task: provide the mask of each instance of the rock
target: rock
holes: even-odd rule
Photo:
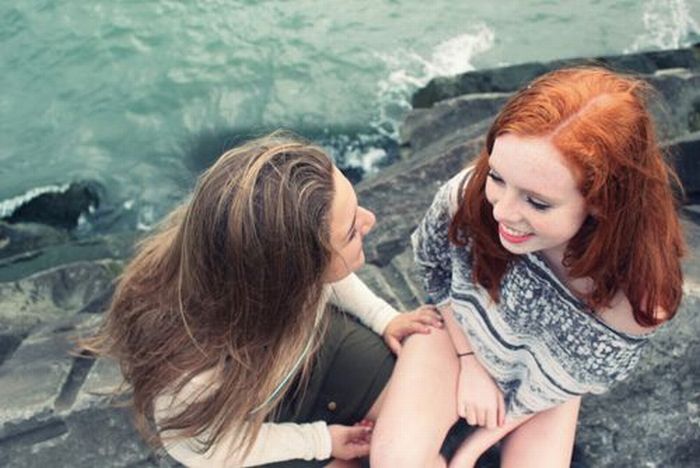
[[[69,240],[68,234],[63,230],[52,227],[47,225],[35,223],[24,223],[10,224],[6,222],[0,221],[0,258],[5,258],[30,252],[35,251],[43,247],[64,243]]]
[[[466,94],[491,93],[512,93],[536,77],[549,71],[567,66],[599,64],[610,67],[617,70],[649,75],[659,71],[678,68],[689,69],[700,69],[700,43],[686,49],[648,52],[637,54],[598,57],[594,58],[578,58],[552,61],[547,63],[528,63],[487,70],[472,71],[451,77],[438,77],[432,80],[423,88],[414,93],[412,101],[413,108],[429,108],[436,102]]]
[[[72,317],[92,301],[104,296],[105,290],[110,290],[112,282],[121,269],[121,263],[112,259],[93,262],[80,262],[51,269],[18,281],[0,283],[0,323],[12,330],[12,334],[17,337],[25,335],[40,325],[52,323]]]
[[[577,439],[588,466],[638,467],[647,466],[679,467],[690,466],[700,458],[700,398],[697,390],[700,383],[700,341],[697,334],[700,329],[700,296],[693,294],[687,297],[677,317],[663,328],[651,342],[646,354],[628,380],[616,386],[603,396],[588,396],[584,398],[579,424]]]
[[[662,141],[675,139],[699,130],[693,127],[693,122],[700,120],[698,113],[700,106],[700,70],[674,69],[661,74],[650,76],[641,76],[650,83],[664,100],[651,107],[652,113],[658,128],[658,132]]]
[[[0,465],[10,467],[55,466],[67,467],[128,466],[139,464],[157,466],[156,458],[134,430],[128,410],[111,406],[110,394],[92,394],[86,397],[86,391],[109,390],[104,386],[97,385],[95,381],[105,378],[114,383],[114,374],[104,373],[101,368],[92,374],[93,360],[70,356],[69,352],[74,346],[73,336],[82,334],[96,325],[98,317],[83,316],[68,329],[47,327],[25,341],[0,370]]]
[[[427,159],[411,159],[396,164],[372,179],[360,183],[356,188],[358,197],[363,205],[375,213],[378,221],[370,236],[365,240],[364,247],[367,262],[383,268],[397,255],[406,249],[410,241],[410,235],[430,204],[434,195],[441,184],[458,171],[481,150],[483,143],[481,138],[476,138],[453,147],[449,150]]]
[[[405,119],[400,132],[400,143],[403,149],[403,158],[423,158],[444,152],[453,147],[485,133],[497,113],[510,96],[510,93],[487,93],[466,95],[436,103],[431,109],[417,109],[410,112]]]
[[[135,231],[126,231],[107,235],[98,235],[85,239],[71,239],[56,244],[42,245],[36,249],[17,253],[5,258],[0,257],[0,282],[14,281],[62,265],[73,263],[98,261],[104,259],[113,259],[119,262],[131,255],[135,244],[141,234]]]
[[[105,190],[97,182],[85,181],[72,183],[67,186],[44,191],[34,196],[30,194],[24,197],[19,197],[14,206],[7,208],[8,213],[1,218],[10,223],[28,222],[45,224],[51,226],[64,229],[72,229],[76,227],[80,216],[99,206],[101,195]]]
[[[673,163],[683,185],[687,199],[691,203],[700,203],[700,131],[672,141],[668,143],[668,149],[671,155]]]

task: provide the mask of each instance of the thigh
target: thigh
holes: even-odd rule
[[[274,420],[278,422],[312,422],[322,420],[332,424],[354,424],[365,417],[378,399],[389,380],[396,360],[393,354],[378,335],[349,316],[333,308],[329,313],[329,321],[321,347],[317,353],[308,383],[290,391],[280,411]]]
[[[502,447],[502,467],[521,467],[554,468],[571,466],[570,465],[581,398],[575,398],[556,407],[537,414],[510,433],[504,441]]]
[[[429,335],[415,334],[408,338],[404,344],[393,374],[373,433],[371,455],[372,463],[381,466],[397,466],[409,461],[416,466],[430,466],[436,460],[443,441],[451,426],[458,418],[456,411],[456,389],[459,366],[450,337],[446,331],[441,329],[433,329]]]

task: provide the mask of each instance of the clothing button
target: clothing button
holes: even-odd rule
[[[328,410],[331,411],[335,411],[337,407],[337,406],[336,402],[332,401],[330,401],[327,406]]]

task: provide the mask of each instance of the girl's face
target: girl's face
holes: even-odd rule
[[[542,252],[552,265],[561,265],[564,252],[569,241],[577,233],[587,216],[585,201],[578,189],[574,175],[567,166],[562,155],[548,138],[519,136],[515,134],[505,134],[496,138],[489,160],[490,169],[485,188],[486,197],[493,207],[493,215],[498,224],[499,237],[504,248],[515,254]]]
[[[358,269],[364,264],[365,259],[362,242],[364,237],[374,226],[376,219],[372,212],[358,205],[357,197],[351,184],[338,169],[334,167],[334,187],[335,191],[330,213],[330,240],[333,251],[331,261],[324,276],[324,282],[334,282],[342,279]]]

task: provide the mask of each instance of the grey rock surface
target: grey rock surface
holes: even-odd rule
[[[558,60],[545,63],[538,62],[521,64],[494,69],[475,71],[449,77],[437,77],[430,81],[426,86],[415,93],[412,100],[413,108],[428,108],[437,102],[463,95],[478,93],[511,93],[538,76],[549,71],[567,66],[590,65],[602,65],[621,71],[650,75],[667,70],[680,69],[697,69],[700,65],[700,44],[696,44],[686,49],[658,51],[636,54],[598,57],[592,58],[577,58]]]

